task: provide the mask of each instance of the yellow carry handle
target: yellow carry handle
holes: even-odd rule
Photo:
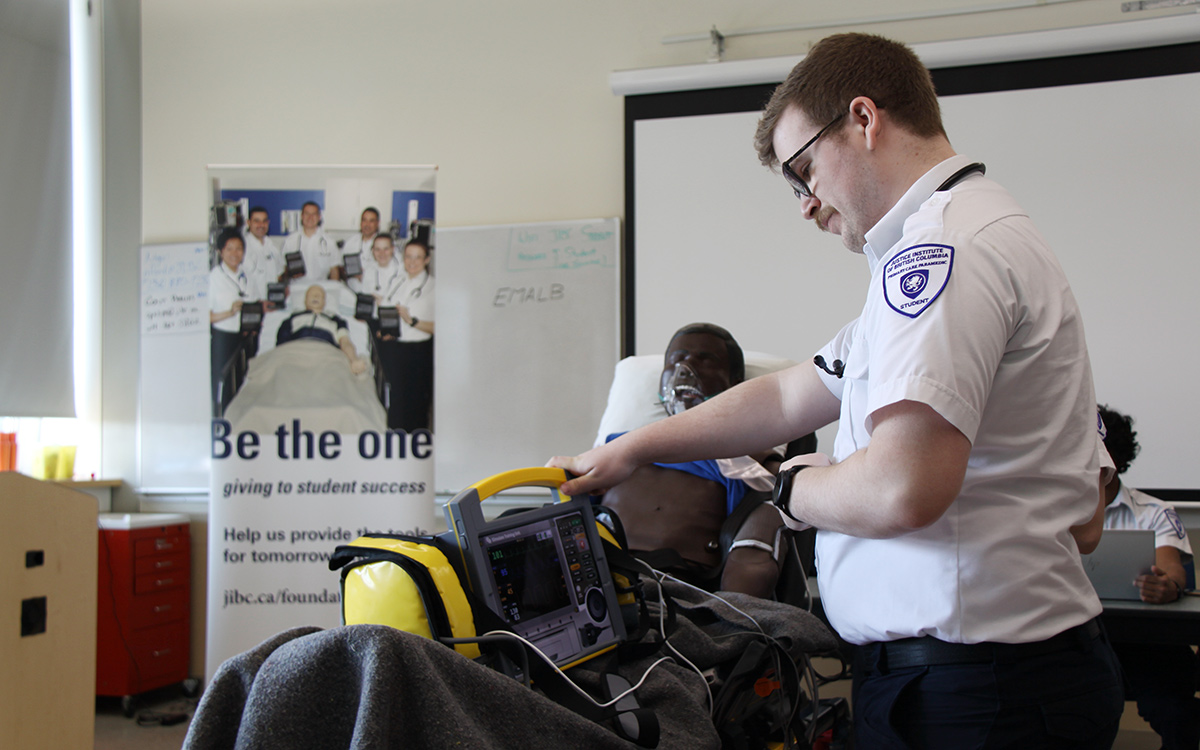
[[[524,486],[545,487],[556,490],[568,479],[565,470],[559,468],[543,467],[532,467],[512,470],[495,475],[471,485],[466,491],[474,490],[479,500],[484,500],[502,491]],[[566,502],[570,497],[558,492],[560,502]]]

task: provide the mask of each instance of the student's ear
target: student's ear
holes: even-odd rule
[[[859,96],[852,100],[849,106],[849,115],[856,128],[860,129],[865,140],[865,144],[868,149],[873,150],[878,146],[878,140],[882,123],[879,109],[871,98],[864,96]]]

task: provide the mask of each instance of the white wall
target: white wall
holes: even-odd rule
[[[863,0],[818,5],[787,2],[729,3],[722,0],[615,0],[588,4],[541,0],[502,3],[288,0],[190,2],[157,0],[142,6],[144,181],[144,240],[153,243],[202,237],[205,230],[204,165],[211,163],[439,163],[438,222],[450,226],[617,215],[622,212],[622,100],[609,92],[608,74],[615,70],[705,61],[709,47],[703,42],[663,45],[665,36],[717,27],[728,30],[775,24],[878,15],[880,3]],[[864,27],[911,42],[1124,20],[1115,2],[1086,0],[1036,9]],[[728,60],[797,53],[829,30],[733,38],[726,43]],[[973,6],[973,0],[904,0],[887,4],[890,12]]]
[[[205,166],[211,163],[439,164],[437,220],[442,227],[623,215],[623,101],[609,90],[608,75],[618,70],[704,62],[709,52],[706,42],[663,45],[663,37],[717,28],[724,30],[878,16],[881,3],[865,0],[818,4],[786,2],[730,3],[724,0],[609,0],[599,3],[524,0],[504,3],[394,0],[260,0],[152,1],[141,5],[141,242],[152,243],[196,240],[206,233]],[[795,54],[830,32],[855,29],[880,33],[912,43],[1129,20],[1115,0],[1081,0],[1034,8],[935,19],[729,38],[726,60]],[[106,246],[106,329],[135,329],[137,298],[136,246]],[[106,365],[105,425],[134,423],[136,383]],[[887,4],[888,14],[981,6],[976,0],[898,0]],[[136,337],[106,333],[104,358],[130,361],[137,356]],[[118,448],[118,459],[105,467],[130,481],[135,474],[131,458]],[[137,76],[137,66],[107,71],[106,76]],[[127,430],[106,430],[106,438],[127,440]],[[132,0],[108,0],[108,4],[129,5]]]

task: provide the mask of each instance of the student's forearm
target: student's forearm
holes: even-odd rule
[[[926,405],[904,401],[879,410],[874,414],[875,426],[870,444],[833,466],[807,468],[795,474],[789,508],[793,516],[818,528],[866,538],[893,538],[929,526],[942,516],[960,493],[971,443],[965,436]]]
[[[748,455],[769,450],[836,420],[839,403],[820,381],[811,365],[805,364],[784,372],[762,376],[745,382],[694,408],[666,420],[661,420],[630,435],[636,438],[635,454],[640,463],[669,462]]]
[[[580,476],[563,485],[562,490],[570,495],[602,492],[627,478],[637,466],[660,462],[673,462],[747,455],[765,450],[810,432],[834,420],[838,415],[839,402],[823,384],[811,365],[801,365],[786,371],[753,379],[683,413],[655,422],[578,456],[556,456],[548,463]]]

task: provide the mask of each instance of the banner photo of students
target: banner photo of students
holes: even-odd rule
[[[212,428],[206,672],[211,676],[223,661],[284,630],[301,625],[335,627],[341,623],[339,576],[327,568],[333,549],[366,533],[426,533],[436,528],[433,445],[433,369],[435,274],[434,167],[270,167],[210,166],[209,301]]]

